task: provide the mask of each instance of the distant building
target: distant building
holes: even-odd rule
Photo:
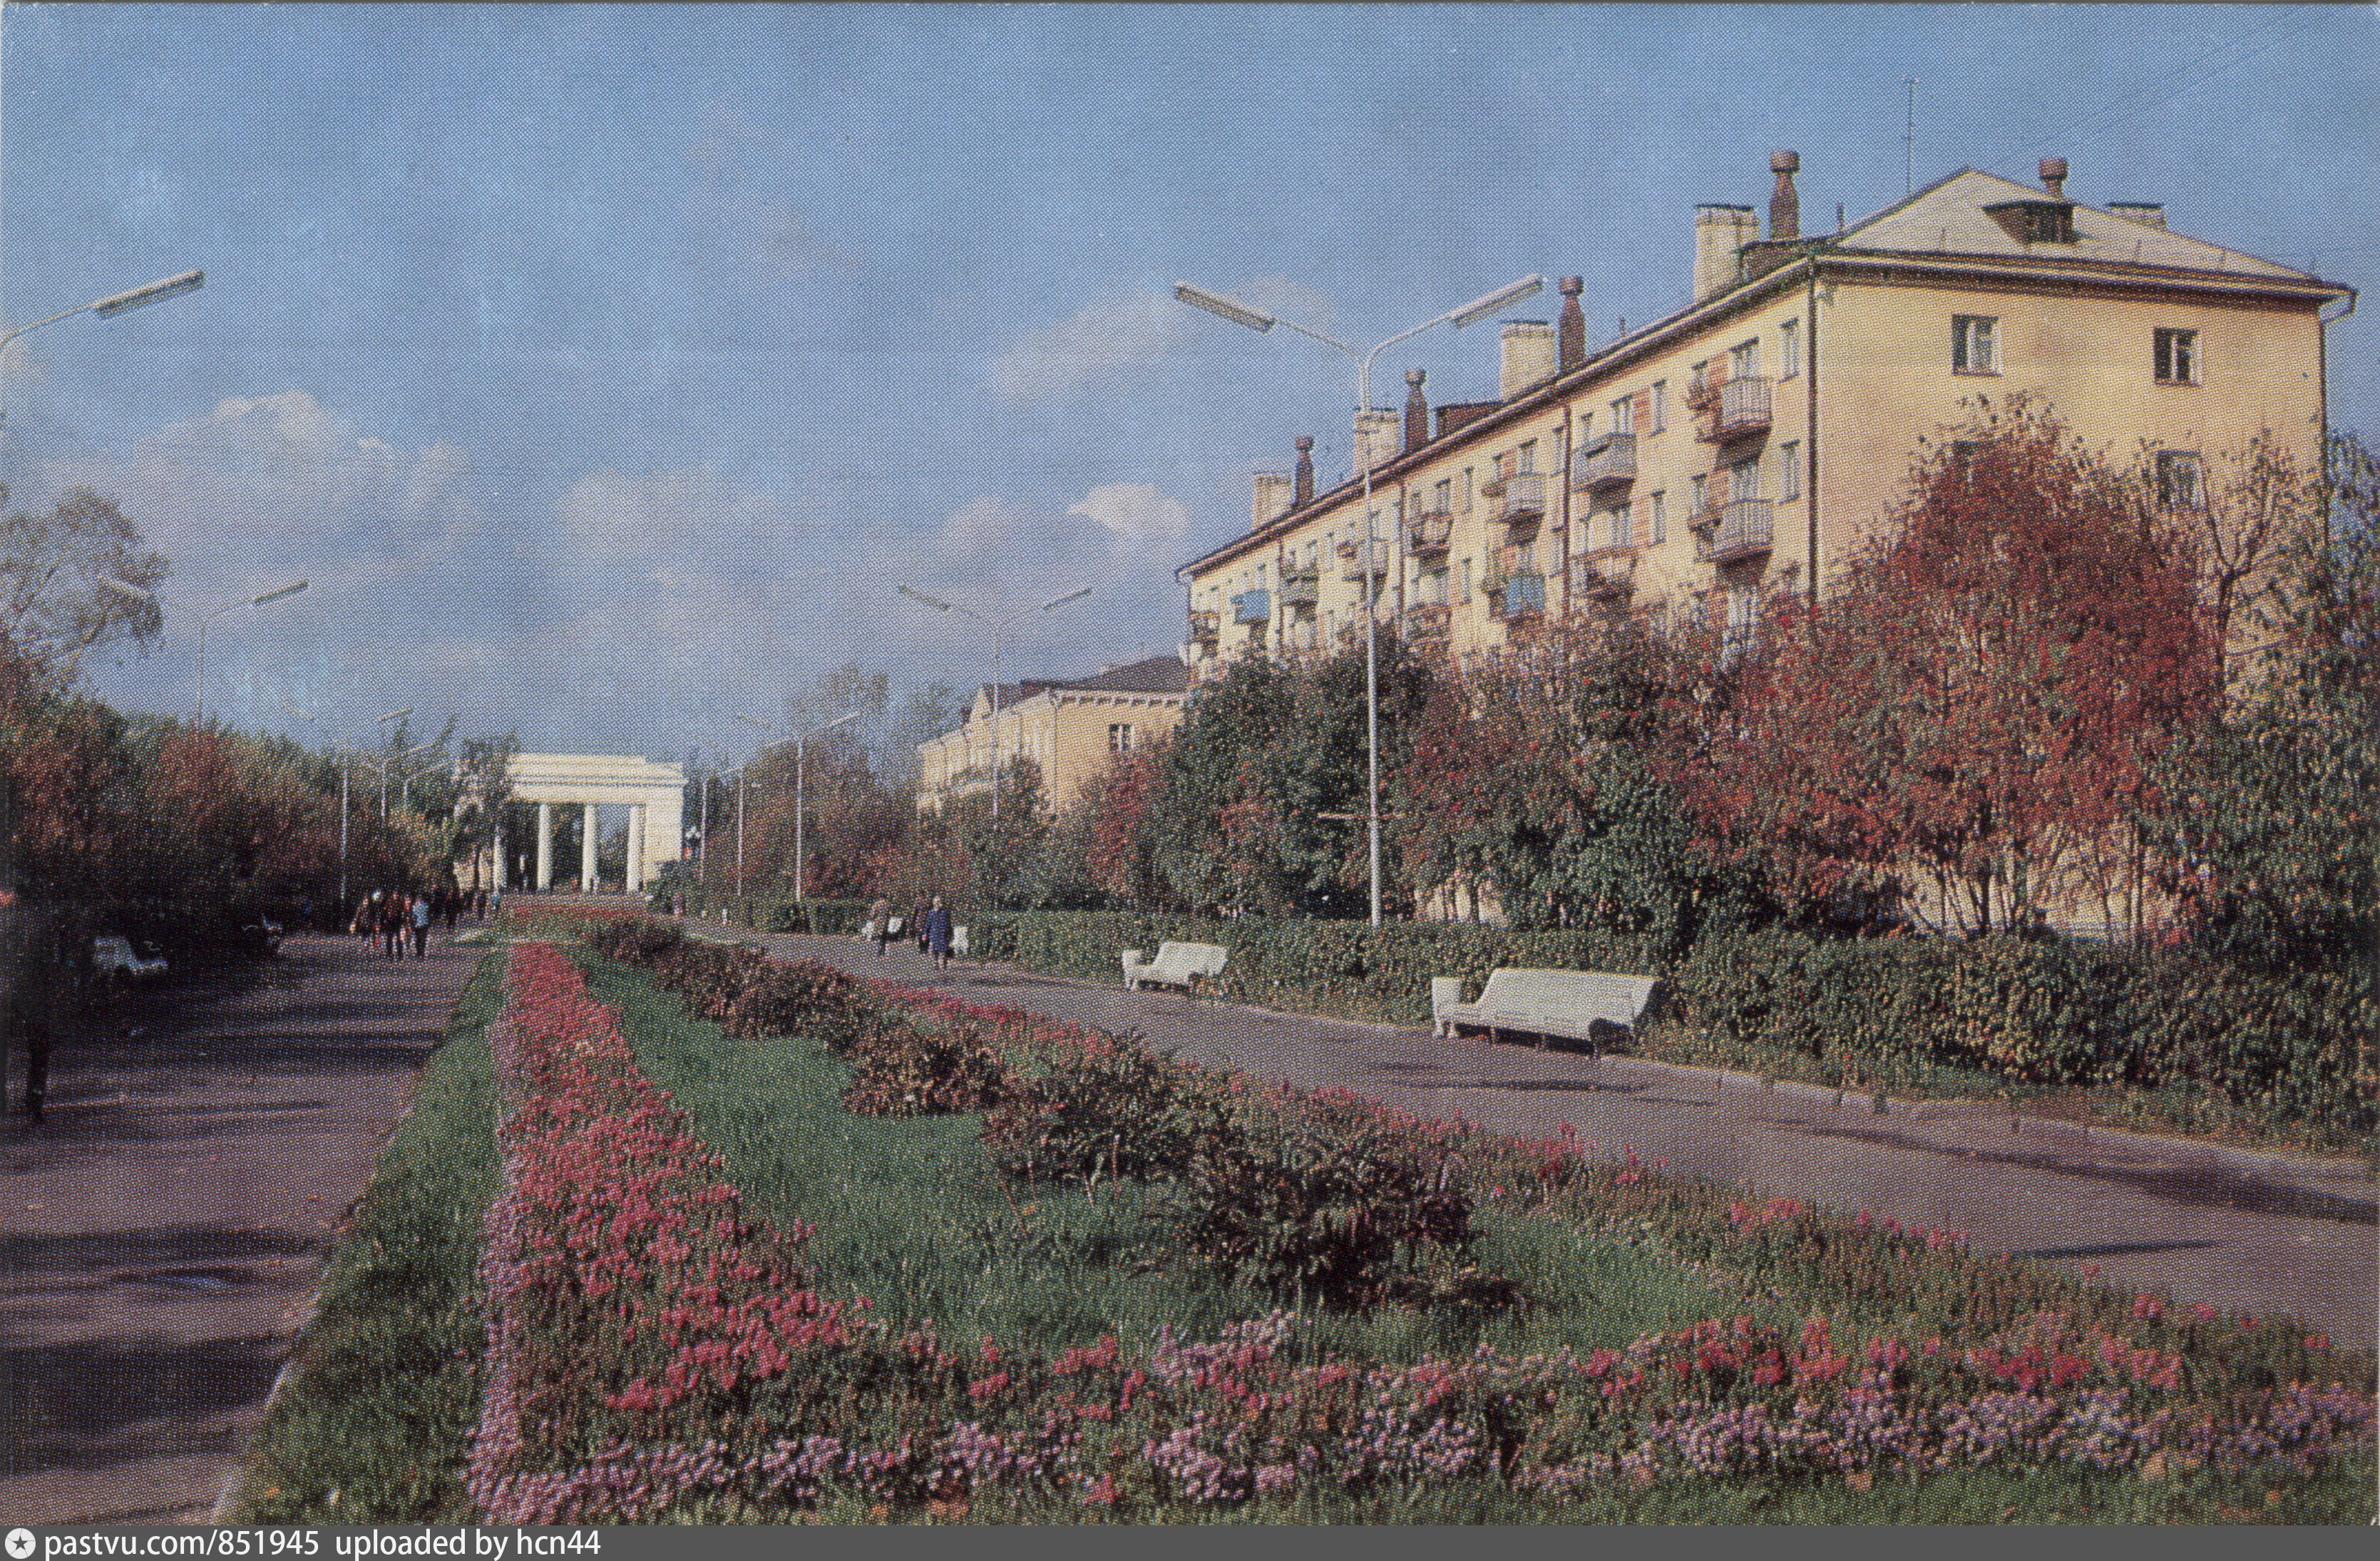
[[[1962,399],[2034,392],[2086,442],[2125,463],[2148,441],[2163,503],[2203,506],[2210,463],[2267,431],[2312,471],[2324,437],[2325,310],[2355,295],[2315,276],[2168,230],[2161,206],[2121,201],[2095,209],[2066,196],[2064,159],[2044,159],[2039,189],[1968,168],[1839,232],[1803,237],[1791,152],[1776,153],[1767,238],[1750,207],[1708,204],[1696,210],[1691,305],[1589,351],[1579,278],[1565,278],[1560,323],[1506,323],[1496,400],[1428,408],[1421,372],[1409,372],[1406,407],[1358,413],[1355,476],[1318,494],[1305,438],[1295,474],[1257,476],[1251,528],[1184,567],[1188,630],[1183,654],[1196,683],[1240,654],[1293,655],[1329,649],[1373,608],[1408,640],[1463,658],[1521,639],[1549,616],[1654,604],[1702,613],[1749,634],[1775,592],[1820,591],[1843,557],[1898,506],[1921,441],[1963,420]],[[1361,462],[1372,463],[1371,517],[1364,515]]]
[[[1075,680],[1040,679],[1000,686],[998,696],[998,730],[995,738],[993,686],[980,685],[963,727],[918,746],[921,764],[917,794],[919,811],[938,813],[951,801],[972,795],[989,795],[995,758],[1012,766],[1019,757],[1032,759],[1040,773],[1044,804],[1056,811],[1073,805],[1083,784],[1105,769],[1113,756],[1149,746],[1172,732],[1182,718],[1189,673],[1181,659],[1168,654]]]

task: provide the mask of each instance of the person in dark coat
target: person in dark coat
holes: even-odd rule
[[[73,1018],[79,974],[75,954],[77,933],[70,921],[30,900],[18,884],[0,883],[0,1064],[10,1050],[20,1050],[24,1055],[21,1108],[33,1124],[43,1122],[52,1053],[56,1038]]]
[[[941,896],[936,895],[922,918],[927,945],[938,971],[947,970],[951,955],[953,937],[952,916]]]

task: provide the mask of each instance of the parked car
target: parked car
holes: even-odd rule
[[[136,949],[129,938],[122,936],[93,937],[91,948],[93,967],[101,980],[123,983],[152,979],[167,973],[168,961],[161,956],[148,956]]]

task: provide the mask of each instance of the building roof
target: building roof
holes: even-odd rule
[[[1123,666],[1109,668],[1095,676],[1073,679],[1038,678],[999,685],[999,704],[1003,710],[1046,691],[1114,692],[1149,694],[1184,694],[1189,685],[1188,668],[1177,655],[1170,653]],[[992,686],[987,683],[978,687],[978,703],[989,703]]]

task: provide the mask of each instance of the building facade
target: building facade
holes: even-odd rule
[[[2034,396],[2119,465],[2149,445],[2163,503],[2203,506],[2213,463],[2265,434],[2314,470],[2324,433],[2324,329],[2353,290],[2168,229],[2160,206],[2123,202],[2093,208],[2066,196],[2064,159],[2044,159],[2039,189],[1967,168],[1834,234],[1802,237],[1793,152],[1776,152],[1767,238],[1750,206],[1704,205],[1695,213],[1693,303],[1589,352],[1577,278],[1564,278],[1560,320],[1504,324],[1497,400],[1428,407],[1421,372],[1409,371],[1406,408],[1358,414],[1354,477],[1317,494],[1306,438],[1294,474],[1258,474],[1250,529],[1177,571],[1188,589],[1184,660],[1195,683],[1239,654],[1325,651],[1372,610],[1411,641],[1467,658],[1521,638],[1548,616],[1629,606],[1697,607],[1748,633],[1776,591],[1819,592],[1840,559],[1898,508],[1922,445],[1969,420],[1974,397]]]
[[[1057,811],[1072,805],[1085,783],[1106,769],[1115,756],[1148,747],[1171,733],[1182,719],[1189,672],[1181,660],[1170,655],[1103,671],[1095,677],[1071,681],[1046,679],[1001,686],[995,701],[993,685],[981,685],[962,727],[918,746],[920,768],[917,797],[920,812],[939,813],[952,801],[972,795],[989,795],[995,766],[1013,767],[1019,757],[1032,760],[1039,771],[1043,806]]]

